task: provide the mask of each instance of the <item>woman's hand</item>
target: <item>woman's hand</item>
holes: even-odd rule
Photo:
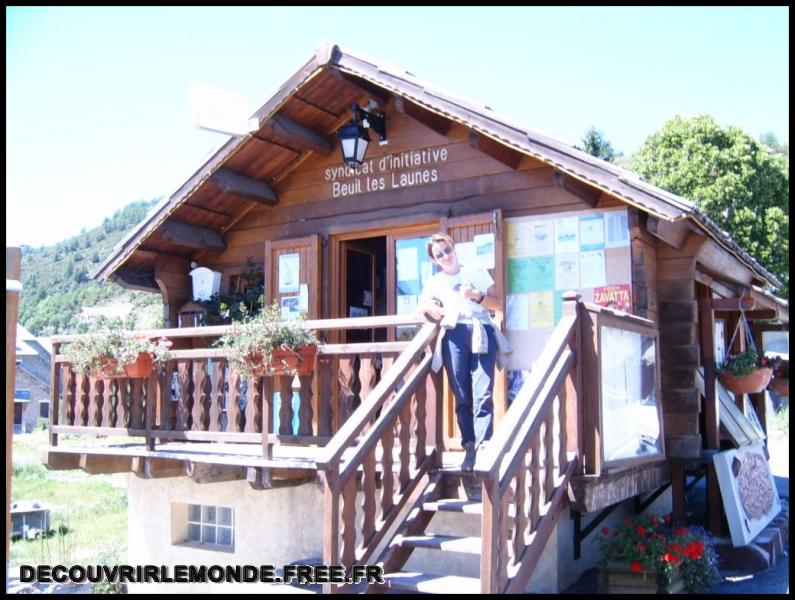
[[[473,286],[469,283],[463,283],[460,288],[460,292],[463,297],[467,299],[472,300],[476,302],[481,299],[482,292]]]
[[[440,321],[444,317],[445,313],[444,309],[440,303],[438,304],[435,302],[429,302],[422,307],[422,313],[430,319],[434,321]]]

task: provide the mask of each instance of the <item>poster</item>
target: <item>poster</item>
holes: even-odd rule
[[[416,247],[405,247],[397,249],[397,281],[403,281],[412,282],[419,279],[418,266],[418,255]]]
[[[531,256],[543,256],[555,254],[554,243],[554,233],[553,220],[550,219],[534,220],[529,223],[529,233],[530,237],[529,244],[529,252]]]
[[[554,289],[555,281],[555,260],[552,255],[547,257],[531,257],[528,259],[529,263],[529,271],[528,275],[530,278],[528,291],[544,291]]]
[[[506,297],[506,330],[521,331],[530,329],[530,303],[529,305],[530,296],[526,294],[508,294]]]
[[[580,288],[579,253],[570,253],[568,254],[561,254],[555,255],[555,290],[576,290]]]
[[[308,312],[308,284],[299,284],[299,308],[300,312],[304,313]]]
[[[493,233],[474,235],[473,241],[477,263],[477,267],[484,269],[493,269],[495,266],[495,242]]]
[[[297,252],[290,254],[283,254],[279,255],[279,263],[278,267],[279,271],[279,293],[299,292],[300,264],[300,256]]]
[[[455,247],[457,258],[460,265],[472,266],[477,264],[477,256],[474,242],[457,243]]]
[[[397,295],[397,314],[399,315],[410,314],[414,312],[418,302],[418,295]]]
[[[608,248],[622,247],[630,245],[630,240],[627,213],[625,210],[611,212],[605,213],[604,217],[605,235],[605,246]]]
[[[282,320],[291,320],[295,319],[300,315],[299,304],[299,296],[285,296],[281,298],[281,316]]]
[[[534,329],[543,328],[552,328],[554,325],[553,291],[545,291],[543,292],[534,292],[530,293],[530,328]]]
[[[582,288],[594,288],[606,285],[605,256],[605,250],[594,250],[580,253],[580,279]]]
[[[526,222],[519,222],[517,223],[508,223],[507,230],[507,258],[525,257],[530,255],[530,223]]]
[[[588,215],[580,217],[579,223],[580,245],[580,251],[586,251],[604,249],[604,223],[602,214],[595,215]]]
[[[747,446],[714,454],[713,458],[723,503],[731,535],[732,543],[735,547],[748,545],[781,510],[781,504],[770,467],[764,453],[763,441]]]
[[[594,303],[598,305],[607,307],[630,313],[631,313],[631,294],[630,285],[626,284],[613,285],[598,287],[594,288]]]
[[[369,315],[368,310],[363,307],[349,306],[349,317],[354,318],[361,317],[365,317]]]
[[[576,215],[569,217],[559,217],[554,219],[554,246],[556,254],[576,252],[580,251],[579,242],[579,219]]]

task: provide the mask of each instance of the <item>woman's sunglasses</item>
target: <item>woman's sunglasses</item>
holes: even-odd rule
[[[445,256],[450,254],[454,252],[454,250],[451,246],[447,246],[446,248],[438,253],[434,253],[434,258],[437,260],[442,260]]]

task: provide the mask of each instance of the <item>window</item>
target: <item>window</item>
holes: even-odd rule
[[[600,326],[601,351],[600,356],[601,399],[600,403],[603,457],[606,463],[630,459],[639,460],[661,455],[663,451],[660,406],[657,399],[657,354],[655,337],[638,332],[606,326]]]
[[[42,418],[49,418],[49,413],[50,403],[45,401],[41,401],[39,405],[40,415],[38,415]]]
[[[219,546],[230,549],[234,549],[234,529],[233,512],[232,508],[204,505],[189,504],[188,509],[187,532],[187,542]]]

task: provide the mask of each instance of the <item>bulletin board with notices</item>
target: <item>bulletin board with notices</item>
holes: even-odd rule
[[[623,208],[548,214],[505,219],[506,303],[505,330],[514,347],[508,369],[530,370],[562,316],[562,294],[569,290],[577,290],[586,301],[632,313],[630,237],[627,210]]]

